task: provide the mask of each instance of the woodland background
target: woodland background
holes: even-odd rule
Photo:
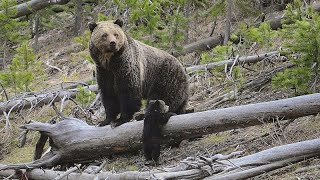
[[[21,131],[20,126],[32,120],[43,122],[57,122],[67,116],[75,117],[84,120],[91,125],[97,125],[104,117],[103,110],[95,84],[94,65],[88,51],[88,42],[91,34],[87,29],[87,22],[121,18],[125,21],[125,31],[131,36],[145,43],[170,52],[182,62],[190,76],[190,100],[189,107],[198,112],[282,99],[319,92],[320,32],[319,1],[279,0],[154,0],[57,0],[53,1],[35,0],[28,1],[10,0],[1,0],[0,5],[0,112],[0,164],[22,163],[32,161],[35,145],[40,135],[36,132],[29,132],[27,139],[19,139]],[[272,123],[264,122],[260,125],[216,133],[191,140],[184,140],[179,148],[163,147],[160,160],[162,164],[158,168],[177,163],[187,157],[208,156],[219,153],[226,154],[241,150],[245,155],[252,154],[273,147],[305,140],[320,138],[320,123],[318,114],[289,120],[274,119]],[[319,158],[313,158],[255,177],[259,179],[319,179]],[[144,166],[143,152],[141,151],[111,156],[96,162],[107,162],[103,169],[114,172],[141,171],[151,168]],[[252,57],[253,61],[248,61],[246,57]]]

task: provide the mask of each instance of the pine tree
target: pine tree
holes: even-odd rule
[[[4,42],[0,44],[0,52],[2,52],[2,54],[0,54],[0,57],[3,57],[3,61],[4,65],[2,66],[6,66],[6,62],[8,54],[8,50],[7,46],[8,42],[10,42],[17,43],[27,39],[28,37],[21,34],[19,30],[22,29],[27,26],[27,22],[21,21],[20,20],[11,18],[13,16],[17,13],[17,9],[11,7],[16,5],[16,1],[14,0],[1,0],[0,3],[0,11],[3,13],[0,13],[0,42]]]
[[[294,68],[288,69],[285,72],[277,74],[273,79],[273,83],[274,87],[279,88],[292,88],[296,89],[296,94],[302,94],[315,92],[319,92],[319,81],[320,65],[319,67],[320,59],[320,30],[320,17],[317,13],[313,12],[310,7],[304,11],[301,10],[301,1],[295,1],[293,5],[289,5],[286,12],[287,16],[287,20],[295,23],[288,25],[284,25],[283,29],[282,34],[285,39],[285,46],[286,50],[295,54],[295,56],[291,57],[290,60],[295,66]],[[293,6],[297,6],[296,8]]]
[[[8,65],[5,71],[0,73],[0,81],[6,86],[12,87],[14,90],[15,94],[22,90],[23,91],[27,91],[31,90],[29,88],[30,84],[34,81],[35,77],[36,74],[40,74],[43,70],[41,67],[41,63],[35,60],[35,55],[32,48],[29,48],[26,42],[24,42],[20,47],[16,49],[16,53],[10,65]]]
[[[96,94],[93,92],[89,90],[87,90],[82,86],[78,86],[77,88],[79,92],[76,95],[76,101],[80,103],[81,107],[84,108],[95,99]]]

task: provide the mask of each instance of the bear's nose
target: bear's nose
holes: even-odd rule
[[[116,42],[115,41],[111,41],[110,44],[110,46],[116,46]]]

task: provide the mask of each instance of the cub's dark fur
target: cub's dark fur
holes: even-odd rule
[[[141,106],[141,101],[143,98],[148,100],[155,99],[160,99],[166,102],[170,109],[169,111],[179,114],[185,113],[186,106],[188,101],[188,77],[181,63],[176,58],[164,51],[147,45],[128,36],[122,29],[123,22],[120,19],[115,21],[107,21],[96,23],[89,23],[89,27],[92,33],[89,45],[90,54],[96,65],[97,77],[97,81],[101,94],[102,100],[106,113],[106,120],[99,125],[106,125],[111,123],[116,126],[129,121],[135,112],[139,111]],[[120,114],[120,118],[117,119],[118,114]]]
[[[168,112],[169,108],[165,103],[164,101],[160,100],[150,100],[147,108],[145,114],[143,133],[143,148],[145,157],[147,161],[152,161],[158,163],[159,158],[160,154],[160,148],[162,133],[162,128],[168,121],[171,116],[175,115],[175,113]]]

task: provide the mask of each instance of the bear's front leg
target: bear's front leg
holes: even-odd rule
[[[102,101],[105,108],[106,118],[104,121],[99,124],[99,126],[103,126],[111,124],[116,121],[117,116],[120,112],[120,107],[118,99],[116,96],[104,96],[102,92]]]
[[[113,88],[114,84],[113,80],[114,78],[112,72],[106,70],[99,67],[97,67],[97,82],[100,90],[102,102],[105,109],[106,119],[98,125],[103,126],[108,125],[113,122],[116,121],[117,116],[120,112],[120,105],[118,97]]]
[[[135,99],[131,97],[127,94],[121,94],[120,96],[119,94],[120,106],[120,118],[113,122],[111,122],[111,124],[114,128],[115,127],[130,121],[133,117],[134,113],[140,110],[141,104],[141,100],[139,99]]]
[[[137,71],[130,70],[133,72],[128,73],[128,66],[127,62],[121,62],[124,63],[117,66],[118,71],[113,75],[115,76],[114,83],[114,91],[117,95],[119,99],[120,107],[120,117],[113,125],[114,127],[130,121],[133,117],[134,113],[140,110],[141,105],[142,93],[142,87],[139,75],[139,73],[133,73]],[[129,67],[134,67],[133,65]]]

